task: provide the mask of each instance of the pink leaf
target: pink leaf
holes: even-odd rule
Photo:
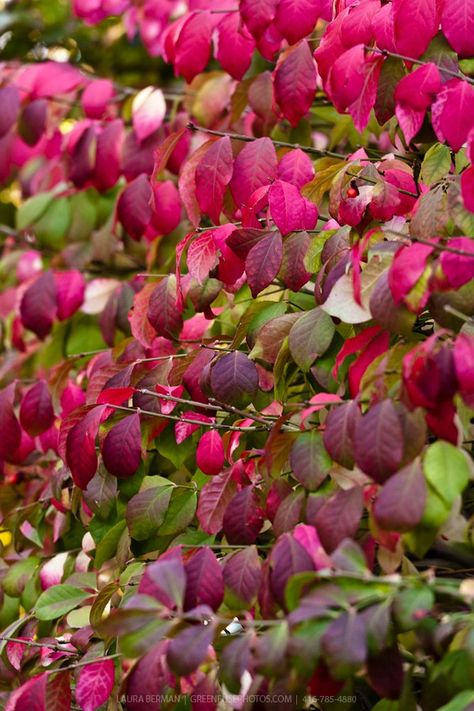
[[[178,445],[184,441],[199,429],[200,425],[188,423],[188,422],[181,421],[175,423],[175,438]],[[201,422],[210,424],[212,422],[211,418],[196,412],[188,411],[190,412],[183,412],[182,415],[183,418],[201,421]]]
[[[302,572],[314,570],[314,563],[312,557],[305,549],[295,538],[291,533],[285,533],[279,537],[270,554],[271,576],[270,580],[272,593],[281,606],[285,607],[285,593],[286,585],[291,576]]]
[[[432,107],[432,122],[435,133],[440,141],[446,141],[455,152],[459,151],[462,146],[466,141],[473,125],[474,105],[474,86],[465,81],[457,79],[452,79],[444,85]]]
[[[196,462],[198,467],[206,474],[213,476],[220,473],[224,465],[224,447],[222,439],[217,430],[209,430],[200,439],[196,452]]]
[[[38,435],[44,432],[50,428],[54,421],[54,411],[51,397],[45,380],[39,380],[36,384],[31,387],[25,395],[22,400],[20,411],[20,420],[23,428],[33,437]]]
[[[313,560],[316,570],[332,567],[332,563],[330,558],[325,551],[319,539],[316,529],[312,526],[300,523],[296,526],[293,533],[294,538],[300,543]]]
[[[262,238],[250,249],[245,262],[245,267],[248,283],[253,296],[255,297],[269,285],[277,275],[281,265],[283,253],[282,237],[279,231],[272,231]]]
[[[95,119],[101,119],[106,112],[110,102],[115,94],[114,83],[108,79],[97,79],[90,82],[85,89],[81,97],[81,103],[85,114],[88,118]]]
[[[192,242],[188,250],[187,259],[188,270],[191,275],[197,279],[201,285],[209,276],[209,273],[215,268],[218,262],[218,253],[213,236],[208,230]]]
[[[55,281],[58,307],[57,315],[59,320],[63,321],[69,318],[79,309],[83,302],[86,284],[83,275],[77,270],[71,270],[62,272],[55,272],[54,277]]]
[[[396,51],[403,55],[417,59],[425,52],[433,38],[437,33],[440,22],[440,14],[439,10],[440,4],[432,0],[397,0],[393,0],[393,22]]]
[[[165,235],[173,231],[180,224],[182,209],[178,191],[174,183],[170,180],[154,182],[152,197],[152,204],[154,213],[152,219],[152,225],[158,234]]]
[[[67,552],[61,552],[50,559],[41,567],[40,574],[41,588],[45,590],[52,586],[60,584],[64,574],[65,564],[67,560],[68,554]]]
[[[457,289],[474,279],[474,243],[471,237],[457,237],[449,240],[448,244],[449,248],[460,250],[466,254],[465,256],[449,252],[441,252],[440,262],[443,272],[449,282],[449,286],[453,289]]]
[[[470,166],[469,168],[465,169],[461,175],[461,186],[462,196],[465,208],[470,211],[474,213],[474,166]]]
[[[298,148],[287,152],[280,160],[278,166],[278,178],[284,182],[291,183],[300,189],[304,185],[312,180],[315,174],[314,167],[312,162],[307,153]]]
[[[267,136],[247,143],[235,159],[233,175],[230,183],[232,194],[236,203],[239,207],[247,203],[251,195],[260,187],[270,184],[276,176],[277,164],[276,152],[273,143]]]
[[[47,711],[46,706],[46,701],[45,696],[46,692],[47,674],[43,673],[33,677],[23,684],[9,695],[8,700],[5,706],[5,711]]]
[[[292,45],[312,32],[318,19],[325,14],[327,19],[327,11],[329,4],[328,0],[280,0],[275,17],[275,26],[284,38]]]
[[[453,48],[461,58],[468,58],[474,56],[474,4],[473,0],[444,0],[441,22],[442,29],[444,34]]]
[[[76,700],[83,711],[96,711],[109,697],[112,691],[114,685],[115,671],[114,662],[111,660],[103,659],[84,666],[80,671],[76,688]]]
[[[260,38],[275,17],[278,0],[240,0],[240,13],[243,21],[251,33],[256,39]]]
[[[349,111],[354,121],[354,125],[359,132],[365,130],[369,121],[370,115],[376,101],[378,82],[384,58],[377,56],[369,56],[365,61],[362,69],[363,73],[363,81],[360,93],[354,102],[350,104]]]
[[[241,20],[238,12],[234,12],[226,14],[217,27],[217,36],[216,40],[217,48],[215,55],[224,70],[229,73],[232,77],[238,80],[242,79],[250,65],[255,46],[255,41],[242,29],[240,24]]]
[[[141,579],[138,592],[142,594],[151,596],[170,609],[181,608],[183,604],[186,582],[186,576],[181,556],[179,549],[174,549],[166,553],[166,558],[163,557],[146,566],[146,570]]]
[[[141,439],[140,418],[138,413],[134,413],[121,420],[118,424],[114,425],[105,438],[102,447],[102,454],[105,465],[109,472],[120,478],[127,478],[133,475],[140,465],[141,459]]]
[[[222,569],[215,555],[210,548],[205,547],[198,550],[189,558],[185,561],[186,584],[185,597],[183,606],[185,610],[190,610],[200,605],[204,605],[209,606],[212,610],[217,610],[222,602],[224,595],[224,586]]]
[[[294,127],[306,115],[312,104],[316,89],[316,67],[307,41],[303,40],[297,45],[280,54],[274,76],[275,98],[284,116]]]
[[[473,336],[466,333],[462,333],[457,336],[453,353],[456,374],[459,384],[459,388],[461,396],[468,406],[474,408],[474,340]]]
[[[210,148],[206,152],[197,165],[195,177],[196,185],[196,197],[201,211],[207,214],[215,224],[219,224],[219,220],[226,188],[232,178],[233,164],[232,148],[230,138],[226,136],[219,139],[211,144]]]
[[[315,226],[318,218],[318,211],[315,205],[304,198],[300,193],[296,186],[281,180],[276,180],[270,187],[268,195],[270,210],[273,220],[283,235],[293,231],[303,229],[313,230]]]
[[[402,247],[396,254],[389,272],[389,284],[395,303],[399,304],[415,285],[425,270],[427,260],[434,248],[423,244],[413,244],[406,247]]]
[[[2,107],[2,111],[0,117],[0,138],[4,137],[16,123],[20,109],[20,95],[18,89],[13,86],[6,86],[0,89],[0,104]]]
[[[162,124],[166,111],[166,103],[162,91],[151,86],[142,90],[134,97],[132,105],[132,120],[134,129],[139,142],[143,141],[156,131]]]
[[[197,13],[191,13],[184,23],[178,36],[175,47],[174,65],[176,74],[184,77],[189,84],[194,77],[205,69],[210,57],[211,34],[213,26],[211,15],[205,11]]]

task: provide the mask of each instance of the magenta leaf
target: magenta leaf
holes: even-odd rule
[[[268,195],[270,210],[273,220],[283,235],[296,230],[305,229],[312,230],[316,224],[318,216],[318,212],[316,206],[301,195],[297,187],[281,180],[276,180],[271,186]]]
[[[416,59],[422,55],[437,32],[440,21],[440,5],[430,0],[417,0],[416,4],[409,0],[393,0],[393,26],[396,49],[399,53]]]
[[[217,49],[215,53],[216,58],[220,63],[223,69],[229,73],[232,77],[239,80],[243,78],[250,65],[255,47],[255,42],[253,38],[247,34],[246,30],[241,25],[241,19],[238,12],[231,12],[225,15],[217,27]]]
[[[43,673],[31,678],[10,694],[7,702],[5,706],[5,711],[48,711],[46,707],[46,694],[47,674]]]
[[[307,553],[305,549],[290,533],[284,533],[277,541],[273,548],[270,556],[271,572],[271,589],[274,596],[281,606],[284,606],[286,585],[291,576],[301,572],[314,570],[314,564],[311,556]]]
[[[460,57],[465,58],[474,56],[474,4],[472,0],[444,0],[441,22],[442,29],[444,34],[453,48]]]
[[[17,88],[13,86],[5,86],[0,91],[0,104],[2,107],[2,111],[0,119],[0,138],[4,137],[16,123],[20,109],[20,96]]]
[[[204,433],[200,439],[198,445],[196,452],[196,462],[199,468],[206,474],[213,476],[220,473],[223,469],[225,457],[224,456],[224,445],[221,437],[218,431],[212,429]]]
[[[210,548],[205,547],[198,550],[189,558],[185,561],[186,587],[184,601],[184,610],[190,610],[201,605],[205,605],[216,611],[221,604],[224,596],[224,585],[222,568],[215,555]]]
[[[50,394],[45,380],[40,380],[28,390],[22,400],[20,411],[20,421],[24,429],[33,437],[38,435],[48,430],[54,421],[54,411]]]
[[[330,5],[327,0],[280,0],[275,17],[275,24],[278,30],[291,46],[304,37],[312,32],[318,19],[322,16],[329,20],[331,15],[331,9],[328,17],[328,9]]]
[[[81,97],[81,103],[85,113],[88,118],[97,119],[101,119],[106,111],[110,101],[113,97],[115,93],[114,85],[112,81],[108,79],[96,79],[91,81],[84,90]]]
[[[209,646],[213,641],[215,630],[214,624],[210,623],[206,625],[193,625],[178,633],[169,643],[167,654],[167,660],[170,667],[175,673],[181,676],[186,676],[192,673],[207,658],[209,651]]]
[[[188,249],[187,258],[188,272],[202,284],[209,276],[209,273],[216,267],[219,260],[219,256],[212,231],[207,231],[201,235],[196,239],[192,241]]]
[[[174,64],[176,73],[184,77],[188,83],[206,67],[210,57],[212,25],[211,15],[205,11],[197,13],[190,13],[182,26],[177,39],[175,49]]]
[[[264,513],[260,507],[257,493],[253,487],[245,487],[235,495],[227,506],[224,514],[223,523],[224,533],[230,544],[244,544],[248,545],[254,543],[262,527],[264,519]]]
[[[153,207],[152,228],[162,235],[166,235],[176,229],[180,221],[182,209],[179,193],[174,183],[171,180],[157,181],[153,186],[153,190],[152,203]]]
[[[143,173],[130,183],[129,183],[120,196],[117,205],[117,217],[127,232],[133,239],[138,240],[144,235],[153,215],[151,206],[152,190],[149,180]]]
[[[143,141],[161,127],[166,111],[166,103],[162,91],[149,86],[142,90],[134,97],[132,105],[132,116],[133,126],[139,142]]]
[[[150,296],[147,315],[150,323],[155,329],[159,335],[168,338],[172,338],[178,335],[183,325],[183,320],[181,311],[177,304],[177,296],[176,279],[173,274],[161,280]]]
[[[22,436],[21,428],[13,409],[14,393],[13,387],[0,391],[0,430],[2,434],[0,441],[0,459],[6,459],[10,457],[20,445]]]
[[[262,563],[255,546],[251,545],[242,550],[234,552],[225,559],[223,570],[223,576],[226,590],[225,597],[228,606],[239,609],[241,606],[250,607],[256,600],[263,579],[262,568]]]
[[[269,286],[278,273],[282,262],[283,250],[282,238],[279,231],[272,231],[257,242],[250,250],[247,255],[245,263],[245,267],[248,283],[253,296],[255,297],[268,286]]]
[[[454,152],[459,151],[466,140],[472,127],[472,117],[474,110],[474,86],[464,81],[457,79],[452,79],[444,85],[432,107],[432,123],[434,131],[441,142],[447,142]]]
[[[245,354],[240,351],[235,351],[219,357],[215,363],[211,366],[210,379],[210,386],[214,396],[219,401],[229,404],[239,405],[244,402],[248,402],[256,395],[258,388],[258,372],[255,365]]]
[[[223,137],[212,143],[197,165],[195,177],[196,185],[196,197],[201,211],[207,214],[215,224],[219,224],[219,219],[223,204],[225,190],[232,177],[233,169],[233,161],[231,141],[229,137]]]
[[[274,20],[278,3],[278,0],[241,0],[240,5],[240,13],[243,21],[251,33],[256,39],[260,38],[272,21]]]
[[[96,711],[109,697],[112,691],[114,685],[115,671],[113,660],[103,659],[84,666],[80,671],[76,687],[76,700],[83,711]]]
[[[55,272],[54,276],[56,287],[58,309],[57,313],[58,319],[62,321],[69,318],[79,309],[83,302],[86,284],[83,276],[78,270],[71,270],[62,272]]]
[[[133,475],[140,465],[142,453],[141,446],[141,440],[140,417],[137,412],[125,417],[118,423],[112,427],[106,436],[102,446],[102,454],[105,465],[109,472],[120,478],[127,478]]]

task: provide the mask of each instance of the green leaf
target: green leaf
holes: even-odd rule
[[[421,168],[421,177],[424,183],[430,186],[437,182],[448,174],[451,166],[451,154],[450,150],[447,146],[440,143],[437,143],[429,148],[424,157]]]
[[[50,191],[46,192],[40,193],[31,197],[21,204],[16,213],[16,229],[23,230],[33,225],[45,212],[54,198],[54,193]]]
[[[393,613],[396,621],[400,629],[404,631],[410,630],[418,626],[424,615],[430,611],[434,604],[435,599],[433,591],[428,586],[424,585],[423,587],[412,588],[403,590],[396,595],[393,606]]]
[[[439,707],[438,711],[465,711],[469,708],[471,704],[474,704],[474,691],[466,690],[459,693],[452,699],[446,704],[441,707]]]
[[[48,206],[46,210],[34,224],[34,230],[37,238],[40,245],[55,248],[61,246],[67,234],[69,228],[71,217],[71,212],[69,203],[67,198],[56,199]]]
[[[127,505],[126,520],[131,537],[136,540],[145,540],[157,532],[164,520],[173,489],[173,483],[169,485],[144,489],[134,496]]]
[[[304,371],[308,371],[316,359],[327,351],[330,345],[335,332],[335,326],[332,320],[320,307],[316,307],[300,317],[292,327],[289,336],[289,346],[291,355],[294,360]]]
[[[40,562],[39,558],[35,556],[31,556],[29,557],[14,563],[11,566],[5,576],[2,583],[4,592],[11,597],[19,597],[22,593],[26,585],[36,570]]]
[[[43,621],[56,619],[66,614],[80,605],[86,598],[90,597],[90,593],[82,590],[75,586],[68,584],[61,584],[49,588],[41,594],[37,602],[35,614],[38,619]]]
[[[447,442],[440,440],[431,445],[427,450],[424,458],[423,467],[426,478],[444,501],[450,506],[454,503],[455,499],[463,492],[471,476],[471,472],[467,459],[462,450]]]
[[[121,538],[126,528],[126,521],[120,521],[111,528],[97,545],[94,563],[96,569],[100,568],[104,562],[111,559],[115,555]]]
[[[197,492],[190,489],[184,489],[176,487],[171,494],[171,498],[162,523],[159,529],[159,536],[177,535],[185,530],[192,521],[194,517],[197,505]]]

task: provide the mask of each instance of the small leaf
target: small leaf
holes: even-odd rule
[[[262,527],[264,519],[264,514],[259,505],[257,493],[253,487],[247,486],[240,491],[232,498],[225,511],[223,521],[223,527],[225,535],[230,544],[249,544],[254,543]]]
[[[345,490],[340,490],[323,504],[316,514],[314,521],[310,521],[316,528],[323,546],[328,553],[332,553],[345,538],[352,538],[358,529],[363,509],[363,495],[360,486]]]
[[[278,273],[281,265],[283,253],[283,247],[282,238],[280,232],[275,230],[270,232],[256,243],[250,250],[247,255],[245,263],[245,268],[247,275],[247,280],[253,296],[255,297],[268,286],[269,286]]]
[[[30,435],[34,437],[44,432],[50,428],[54,421],[54,412],[51,397],[45,380],[39,380],[36,384],[31,387],[25,395],[22,400],[20,411],[20,420],[23,427]]]
[[[214,477],[209,483],[205,484],[200,493],[197,511],[197,516],[201,527],[207,534],[215,534],[222,530],[223,517],[227,506],[233,498],[237,488],[236,482],[233,480],[231,470],[229,469]]]
[[[195,552],[191,557],[187,559],[185,564],[186,582],[184,605],[184,610],[190,610],[201,605],[205,605],[216,611],[222,602],[224,595],[224,585],[222,568],[211,548],[203,547]]]

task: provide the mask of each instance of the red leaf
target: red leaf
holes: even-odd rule
[[[233,169],[233,159],[231,142],[229,137],[225,136],[212,143],[197,165],[195,177],[196,185],[196,197],[201,211],[207,214],[215,224],[219,224],[220,213],[222,209],[225,190],[232,177]]]
[[[235,495],[227,506],[224,514],[223,523],[224,533],[230,544],[244,544],[246,545],[254,543],[262,527],[264,519],[264,513],[260,507],[258,497],[254,488],[249,486],[244,488]]]
[[[417,59],[425,52],[432,39],[437,33],[440,22],[439,3],[428,0],[418,0],[414,2],[410,0],[394,0],[392,4],[393,10],[393,23],[396,51],[403,55]]]
[[[20,420],[23,427],[32,437],[36,436],[48,430],[54,421],[54,411],[50,394],[45,380],[40,380],[28,390],[22,400],[20,411]]]
[[[178,336],[183,326],[183,321],[181,311],[177,305],[177,297],[176,278],[173,274],[161,280],[152,293],[150,297],[148,309],[148,320],[155,329],[158,335],[168,338],[173,338]]]
[[[10,694],[7,702],[5,706],[5,711],[49,711],[46,707],[46,700],[45,696],[46,692],[47,674],[43,673],[30,679]]]
[[[389,284],[395,303],[399,304],[415,285],[425,270],[427,260],[434,248],[424,244],[414,244],[409,246],[403,247],[397,252],[389,271]]]
[[[271,186],[268,193],[269,205],[272,218],[283,235],[293,231],[303,229],[314,229],[318,218],[318,211],[315,205],[304,198],[295,186],[280,180],[276,180]]]
[[[360,333],[357,336],[347,339],[336,357],[335,364],[332,373],[334,378],[336,378],[340,368],[348,356],[352,355],[366,347],[381,331],[379,325],[365,329]]]
[[[390,335],[387,331],[383,331],[374,337],[357,358],[351,365],[348,372],[349,388],[351,397],[356,397],[359,392],[362,379],[364,374],[371,363],[380,355],[389,349],[390,341]]]
[[[279,231],[272,231],[256,243],[249,251],[245,263],[245,268],[247,275],[247,280],[253,296],[255,297],[270,284],[278,273],[281,265],[283,253],[283,245],[281,235]]]
[[[225,456],[224,455],[224,445],[221,437],[217,430],[210,429],[201,437],[196,450],[196,462],[198,467],[206,474],[213,476],[220,473],[224,465]]]
[[[202,11],[198,13],[190,13],[181,28],[175,46],[174,66],[176,74],[184,77],[189,84],[195,76],[204,70],[208,63],[210,57],[211,43],[211,34],[213,27],[211,16],[208,12]]]
[[[402,427],[395,407],[392,401],[387,399],[370,408],[368,412],[357,421],[353,437],[355,464],[376,481],[382,483],[398,470],[403,458],[404,444],[404,437]]]
[[[280,0],[275,18],[275,26],[284,38],[292,45],[312,32],[318,19],[323,16],[329,20],[328,11],[329,4],[328,0]]]
[[[47,711],[63,711],[66,709],[70,709],[72,699],[70,671],[59,671],[56,673],[48,676],[46,688],[46,696],[45,698]]]
[[[307,41],[304,40],[297,45],[280,54],[274,76],[275,98],[285,118],[294,126],[306,115],[312,104],[316,89],[316,67]]]
[[[474,56],[474,4],[473,0],[444,0],[441,24],[443,32],[452,47],[461,58],[468,58]]]
[[[237,488],[236,482],[232,478],[232,470],[228,470],[212,478],[209,482],[205,484],[200,493],[197,511],[197,515],[201,528],[207,533],[211,535],[220,532],[222,528],[224,513],[227,506],[233,498]]]
[[[148,653],[141,657],[133,667],[126,679],[127,711],[146,711],[149,706],[149,702],[141,699],[152,698],[158,698],[168,690],[174,686],[175,681],[166,663],[166,658],[165,653],[169,641],[165,640],[153,646]]]
[[[127,478],[133,475],[140,465],[142,455],[141,448],[141,439],[140,418],[138,413],[134,413],[121,420],[118,424],[114,425],[105,438],[102,447],[102,454],[105,465],[109,472],[120,478]]]
[[[150,347],[153,341],[156,336],[156,332],[148,319],[148,310],[150,297],[157,286],[153,283],[147,283],[134,297],[133,305],[129,315],[129,320],[132,334],[136,340],[146,348]]]
[[[216,611],[222,602],[224,595],[224,586],[222,569],[215,555],[210,548],[205,547],[198,550],[189,558],[185,561],[186,585],[184,604],[184,610],[188,611],[201,605],[205,605]]]
[[[276,176],[277,164],[276,152],[273,143],[267,136],[247,143],[235,159],[233,175],[230,184],[231,189],[236,205],[240,207],[247,203],[252,194],[260,187],[270,184]]]
[[[82,489],[86,489],[87,485],[94,475],[97,469],[97,459],[95,442],[100,423],[106,410],[106,406],[102,405],[92,409],[76,424],[71,428],[67,434],[66,443],[66,461],[71,471],[74,482]]]
[[[44,339],[50,331],[57,311],[57,293],[55,280],[52,271],[47,271],[42,274],[28,287],[23,296],[20,306],[20,312],[23,325],[37,335],[40,339]]]
[[[208,230],[192,242],[188,250],[187,257],[187,262],[189,273],[201,284],[209,277],[209,273],[215,268],[218,262],[218,253],[213,236]]]
[[[96,711],[109,697],[112,691],[114,685],[115,671],[114,662],[111,660],[103,659],[84,666],[80,671],[75,693],[77,702],[83,711]]]

